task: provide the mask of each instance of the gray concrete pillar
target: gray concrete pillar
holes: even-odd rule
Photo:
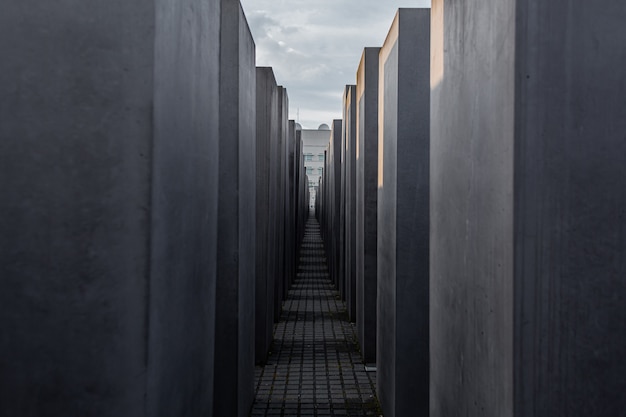
[[[220,92],[219,185],[218,206],[217,294],[216,301],[217,316],[216,323],[214,416],[248,416],[253,399],[255,344],[255,303],[256,203],[256,89],[255,46],[239,1],[233,0],[221,0]]]
[[[342,176],[341,167],[341,153],[342,143],[341,139],[342,133],[342,120],[337,119],[332,122],[329,148],[330,150],[327,167],[330,176],[329,185],[330,189],[331,187],[329,205],[331,234],[328,240],[331,247],[331,276],[336,287],[339,288],[340,284],[340,256],[341,229],[340,225],[341,213],[341,180]]]
[[[385,416],[428,415],[429,409],[429,160],[429,115],[430,9],[399,9],[380,53],[379,71],[379,145],[378,200],[378,266],[377,389]]]
[[[273,337],[274,315],[274,294],[275,278],[270,268],[269,262],[276,254],[276,249],[274,243],[270,238],[270,229],[274,215],[271,210],[270,201],[271,160],[272,142],[277,140],[278,126],[277,122],[278,96],[278,89],[272,68],[268,67],[258,67],[256,71],[256,86],[257,90],[256,101],[256,180],[257,184],[256,205],[256,301],[255,309],[256,345],[255,362],[260,363],[265,363]]]
[[[438,0],[433,1],[432,94],[432,147],[431,304],[432,384],[431,416],[600,416],[623,415],[626,408],[626,367],[624,334],[626,286],[625,240],[626,174],[626,84],[624,78],[626,39],[624,2],[609,0],[597,3],[515,2],[462,3]]]
[[[297,244],[296,239],[296,222],[295,218],[296,198],[296,186],[295,182],[296,162],[296,126],[294,120],[288,120],[288,138],[287,142],[288,148],[288,180],[287,184],[288,190],[288,216],[286,216],[287,224],[287,253],[288,267],[286,276],[287,280],[287,289],[290,288],[295,278],[297,253],[296,248]]]
[[[275,296],[275,320],[279,320],[282,309],[282,302],[284,301],[286,293],[286,241],[285,234],[286,224],[285,219],[287,200],[286,194],[287,190],[287,147],[288,125],[288,98],[286,89],[280,85],[278,88],[278,104],[277,119],[278,127],[277,148],[275,156],[276,160],[276,178],[277,182],[276,197],[276,232],[277,236],[276,240],[277,244]]]
[[[218,150],[219,1],[70,1],[61,3],[9,1],[4,3],[0,15],[0,167],[0,328],[0,416],[185,416],[212,415]]]
[[[378,184],[378,102],[379,48],[365,48],[357,71],[356,116],[356,197],[355,201],[356,230],[355,234],[356,254],[356,319],[358,338],[365,363],[372,363],[376,361],[376,310],[377,288],[377,206]]]
[[[345,181],[344,185],[345,215],[344,244],[343,249],[345,253],[344,258],[344,294],[349,320],[353,323],[356,319],[356,85],[348,85],[344,93],[343,111],[344,147],[344,167]]]

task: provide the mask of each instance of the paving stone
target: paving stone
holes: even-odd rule
[[[376,372],[365,372],[363,360],[360,354],[354,326],[349,323],[345,303],[341,301],[338,293],[329,276],[327,263],[317,220],[311,216],[307,223],[295,280],[284,303],[279,322],[275,326],[274,337],[267,362],[264,367],[258,366],[255,373],[256,395],[251,416],[279,416],[286,417],[309,416],[323,417],[342,416],[381,416],[380,410],[375,391]]]

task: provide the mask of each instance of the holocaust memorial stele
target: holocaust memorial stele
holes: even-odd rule
[[[325,160],[324,172],[326,173],[327,183],[325,187],[327,195],[323,209],[325,213],[325,222],[322,226],[325,230],[325,245],[329,266],[329,274],[332,281],[336,288],[339,288],[340,262],[340,229],[341,191],[341,172],[342,120],[336,119],[332,123],[327,156]]]
[[[348,85],[345,89],[343,101],[343,139],[344,143],[343,156],[343,171],[345,176],[344,185],[344,216],[345,220],[344,241],[344,294],[349,320],[354,323],[356,316],[356,194],[356,85]]]
[[[244,13],[238,0],[222,0],[221,8],[220,89],[219,183],[218,204],[218,246],[217,257],[216,330],[218,337],[215,348],[214,416],[248,416],[254,396],[255,321],[256,219],[256,82],[255,47]]]
[[[276,267],[275,304],[275,321],[279,319],[282,308],[282,303],[286,297],[287,288],[285,275],[286,269],[286,242],[285,235],[286,225],[285,221],[286,209],[286,192],[285,187],[287,175],[287,165],[286,161],[287,151],[288,121],[288,98],[287,91],[284,87],[278,86],[278,149],[275,155],[275,160],[271,161],[272,166],[275,171],[276,191],[274,204],[276,208],[272,213],[276,213],[275,220],[275,228],[277,247]]]
[[[429,83],[430,57],[430,9],[399,9],[379,55],[379,104],[378,231],[377,376],[377,389],[385,417],[400,417],[414,415],[428,415],[429,405],[429,145],[430,92]]]
[[[343,301],[347,298],[345,293],[346,285],[345,279],[346,263],[346,214],[347,210],[346,201],[346,140],[345,111],[345,106],[342,107],[343,115],[340,135],[341,140],[340,155],[338,155],[340,161],[339,166],[340,196],[339,227],[339,236],[338,273],[337,277],[338,281],[338,290]],[[348,91],[348,86],[345,86],[343,94],[343,101]]]
[[[580,417],[623,416],[626,409],[626,332],[626,279],[626,222],[623,215],[626,204],[626,116],[624,70],[626,66],[626,11],[623,1],[579,2],[496,1],[462,2],[434,0],[431,87],[432,100],[431,195],[432,218],[431,235],[431,416]]]
[[[256,179],[257,184],[256,195],[256,234],[257,238],[256,253],[256,289],[255,322],[256,332],[255,363],[262,364],[266,360],[273,337],[275,306],[274,308],[275,277],[270,265],[271,260],[276,259],[276,246],[271,238],[271,226],[274,222],[275,213],[271,209],[271,197],[270,188],[272,151],[277,151],[278,131],[278,88],[272,68],[268,67],[256,67],[256,122],[256,168],[257,172]]]
[[[356,113],[357,142],[356,165],[356,231],[355,235],[356,251],[356,321],[358,337],[364,362],[370,364],[376,362],[376,310],[377,288],[377,222],[378,168],[378,116],[379,48],[368,47],[364,49],[357,72]]]
[[[26,7],[21,1],[4,2],[0,16],[0,101],[0,188],[3,194],[0,209],[0,415],[27,417],[52,416],[189,416],[212,415],[214,322],[218,183],[219,70],[220,2],[188,0],[179,2],[82,0],[57,3],[34,0]]]
[[[296,124],[295,120],[288,120],[287,155],[287,177],[285,187],[287,194],[287,209],[288,213],[285,218],[286,224],[286,256],[287,262],[286,281],[287,290],[291,289],[296,273],[297,247],[298,243],[296,240],[296,211],[297,203],[296,199],[297,187],[295,181],[297,167],[296,162]]]

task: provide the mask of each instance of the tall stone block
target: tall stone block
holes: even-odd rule
[[[379,70],[378,228],[377,377],[377,389],[385,416],[428,415],[429,409],[429,139],[430,94],[429,87],[430,47],[430,9],[399,9],[380,53]]]
[[[296,248],[296,219],[295,215],[296,209],[296,185],[295,181],[296,163],[296,125],[294,120],[288,120],[288,134],[287,145],[288,157],[287,161],[288,165],[288,181],[287,185],[288,193],[287,205],[288,213],[286,217],[287,223],[287,259],[288,263],[287,274],[287,289],[290,288],[295,278],[297,253]]]
[[[356,114],[356,201],[355,205],[356,215],[356,320],[358,337],[364,361],[368,363],[376,362],[376,310],[377,288],[377,208],[378,182],[378,112],[379,48],[365,48],[357,71]]]
[[[342,142],[341,138],[342,134],[342,120],[335,119],[332,124],[329,148],[329,156],[327,164],[327,169],[329,173],[329,215],[330,231],[327,243],[331,249],[330,257],[331,263],[330,270],[333,281],[336,287],[339,288],[340,278],[340,274],[339,270],[340,266],[340,252],[341,230],[340,224],[341,212],[341,156]]]
[[[344,184],[344,215],[345,219],[344,232],[344,242],[343,249],[345,253],[344,258],[344,294],[349,320],[354,322],[356,318],[356,85],[350,85],[345,88],[343,106],[344,164],[343,168],[345,177]]]
[[[598,416],[623,415],[626,408],[626,360],[624,356],[626,312],[623,301],[626,295],[625,187],[626,86],[622,72],[614,69],[626,67],[625,42],[626,11],[621,1],[567,4],[536,2],[461,3],[433,0],[432,111],[431,339],[432,351],[431,416]]]
[[[256,70],[256,116],[257,120],[256,141],[256,181],[257,185],[256,204],[256,300],[255,309],[256,345],[255,362],[260,363],[265,363],[273,337],[274,315],[274,294],[275,278],[270,269],[269,261],[275,254],[274,242],[270,238],[270,226],[274,215],[271,211],[270,204],[270,168],[272,141],[276,141],[278,132],[277,114],[278,104],[278,89],[272,68],[259,66]]]
[[[281,112],[279,110],[279,102],[281,94],[277,88],[275,108],[272,122],[274,126],[270,139],[269,184],[269,215],[270,217],[268,226],[269,231],[268,264],[268,276],[274,280],[272,290],[274,292],[272,308],[275,310],[273,315],[275,322],[280,316],[281,302],[282,300],[277,289],[279,284],[279,259],[280,245],[279,247],[281,214],[280,209],[280,151],[281,147],[280,122]]]
[[[308,216],[308,202],[306,199],[306,190],[308,190],[308,184],[306,179],[304,163],[303,148],[303,142],[301,136],[301,130],[296,130],[297,170],[297,179],[298,189],[297,194],[298,198],[297,205],[297,234],[298,260],[299,258],[300,248],[304,234],[305,226]]]
[[[185,416],[212,415],[213,359],[217,217],[219,1],[70,1],[60,4],[43,1],[19,2],[4,2],[0,16],[0,160],[0,328],[0,416]]]
[[[221,0],[220,97],[219,180],[216,321],[214,416],[248,416],[253,399],[255,344],[255,329],[254,325],[255,301],[256,203],[256,91],[255,46],[239,1],[231,0]]]
[[[277,139],[276,164],[277,185],[276,196],[276,216],[277,252],[276,263],[277,261],[275,280],[275,320],[279,319],[282,309],[282,303],[285,298],[287,289],[286,278],[287,265],[286,230],[287,223],[285,219],[287,202],[287,188],[288,174],[287,153],[288,121],[288,100],[287,91],[284,87],[278,86],[278,102],[277,119],[278,127],[277,131],[278,135]]]

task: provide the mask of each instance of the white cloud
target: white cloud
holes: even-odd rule
[[[290,118],[295,119],[299,112],[299,121],[306,128],[315,128],[322,123],[331,124],[332,120],[341,117],[341,98],[345,84],[355,84],[356,71],[364,46],[381,46],[398,7],[430,7],[430,0],[318,0],[314,2],[309,0],[241,0],[256,44],[257,66],[272,66],[278,83],[287,88],[290,106]]]

